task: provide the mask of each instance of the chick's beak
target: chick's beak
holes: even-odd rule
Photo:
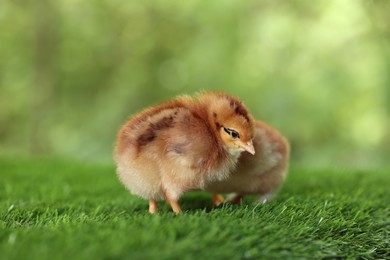
[[[253,155],[255,154],[255,150],[252,140],[249,141],[245,143],[241,143],[240,146],[246,151]]]

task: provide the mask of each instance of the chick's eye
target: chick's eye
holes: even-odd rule
[[[234,139],[239,138],[239,134],[235,131],[233,131],[232,130],[231,135]]]
[[[226,128],[224,126],[224,131],[234,138],[235,139],[240,138],[240,136],[238,132],[232,129]]]

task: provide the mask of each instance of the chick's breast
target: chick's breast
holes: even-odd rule
[[[168,194],[173,199],[177,199],[187,190],[201,188],[208,179],[217,178],[225,172],[219,173],[216,155],[221,156],[221,152],[218,147],[216,137],[212,134],[201,110],[196,112],[181,102],[166,104],[148,110],[135,117],[125,124],[120,131],[116,148],[115,158],[117,165],[117,172],[121,181],[132,193],[147,199],[162,199]]]

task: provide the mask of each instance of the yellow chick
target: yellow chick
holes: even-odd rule
[[[213,198],[214,204],[218,205],[223,202],[223,198],[218,193],[234,193],[229,200],[233,204],[240,202],[243,196],[248,195],[260,195],[257,201],[259,203],[264,203],[271,199],[282,185],[288,173],[289,150],[289,145],[286,139],[275,129],[260,121],[254,121],[254,135],[253,142],[256,153],[254,156],[248,156],[248,154],[242,154],[239,160],[237,167],[228,178],[221,181],[210,182],[206,187],[205,190],[214,194]]]
[[[133,117],[123,125],[118,134],[114,158],[117,165],[117,173],[121,181],[130,192],[149,201],[149,212],[153,214],[157,211],[157,200],[164,199],[169,203],[175,213],[180,213],[181,209],[178,200],[187,190],[204,189],[211,181],[221,181],[227,178],[236,165],[240,155],[244,150],[255,155],[255,150],[252,142],[253,134],[253,119],[244,105],[235,97],[223,93],[205,92],[194,97],[186,96],[179,97],[171,101],[147,109]]]

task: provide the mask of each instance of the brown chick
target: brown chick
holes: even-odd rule
[[[215,194],[222,193],[236,193],[230,200],[233,203],[239,203],[244,195],[260,195],[257,201],[259,203],[264,203],[271,199],[281,186],[285,179],[288,172],[289,150],[289,145],[287,141],[277,130],[262,122],[257,120],[253,123],[255,128],[253,142],[256,153],[254,156],[249,156],[246,153],[241,155],[237,167],[232,173],[229,178],[219,181],[208,183],[205,190]],[[219,195],[213,195],[213,202],[217,205],[223,202],[223,198]]]
[[[223,181],[235,167],[241,152],[246,151],[254,155],[255,151],[252,143],[253,133],[253,120],[244,105],[237,98],[221,93],[209,93],[205,92],[194,97],[184,96],[147,109],[136,115],[126,122],[119,132],[117,140],[114,158],[117,165],[117,173],[121,181],[130,192],[143,198],[149,200],[149,212],[154,214],[157,210],[157,200],[164,199],[168,201],[175,213],[180,213],[181,209],[178,203],[179,198],[188,190],[202,189],[211,181]]]

